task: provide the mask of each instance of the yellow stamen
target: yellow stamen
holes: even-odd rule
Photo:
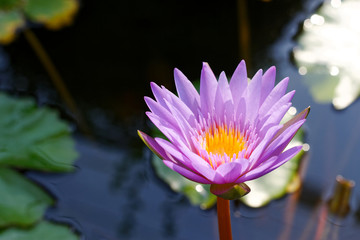
[[[224,154],[230,157],[230,162],[232,159],[235,153],[237,158],[239,154],[242,150],[246,149],[246,141],[239,130],[232,127],[228,129],[226,125],[224,126],[218,126],[214,125],[216,126],[211,127],[204,133],[202,141],[202,146],[207,152],[215,155],[224,156]],[[210,163],[212,165],[211,160]]]

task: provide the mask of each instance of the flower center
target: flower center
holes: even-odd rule
[[[245,147],[245,141],[243,137],[239,131],[233,129],[233,128],[229,129],[225,126],[226,127],[218,127],[214,127],[209,129],[205,134],[204,138],[205,148],[208,153],[218,154],[222,156],[225,154],[231,158],[234,154],[238,155]]]
[[[198,140],[200,145],[201,150],[199,152],[201,157],[205,160],[209,162],[211,166],[215,169],[220,165],[226,162],[230,162],[235,159],[239,157],[240,153],[247,149],[248,145],[247,143],[247,139],[243,136],[238,128],[228,127],[225,125],[220,126],[216,124],[206,128],[200,135]]]

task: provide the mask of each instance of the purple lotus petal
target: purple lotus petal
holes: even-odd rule
[[[295,91],[291,91],[279,99],[270,109],[266,114],[265,116],[270,116],[270,118],[266,118],[266,120],[264,123],[265,126],[268,123],[274,123],[279,124],[281,120],[284,116],[288,109],[291,105],[291,101],[295,93]],[[284,106],[288,106],[288,108],[283,108],[282,107]],[[280,111],[279,111],[281,108],[283,109]]]
[[[179,129],[178,126],[178,125],[172,114],[165,108],[158,103],[156,102],[152,99],[148,97],[144,97],[145,101],[149,108],[152,112],[153,114],[158,116],[162,119],[170,124],[175,128],[173,129]]]
[[[245,174],[240,177],[237,181],[237,183],[239,183],[255,179],[265,175],[261,173],[273,165],[270,165],[277,160],[278,156],[275,156],[271,158],[266,162],[264,163],[258,167],[246,172],[245,173]]]
[[[166,108],[167,108],[164,99],[165,101],[166,97],[163,92],[163,91],[156,83],[152,82],[151,81],[150,85],[155,98],[158,103],[162,106]]]
[[[239,177],[239,173],[246,171],[248,167],[249,163],[246,159],[241,159],[241,161],[231,162],[224,164],[220,165],[217,170],[218,173],[224,178],[224,182],[222,183],[218,183],[216,184],[232,183],[236,181]]]
[[[174,163],[170,161],[164,160],[164,164],[176,172],[177,172],[188,179],[199,183],[206,184],[211,184],[212,182],[199,175],[194,173],[194,172],[187,170],[187,169],[175,164]]]
[[[157,116],[150,112],[146,112],[146,113],[149,118],[160,131],[173,143],[180,146],[186,146],[186,140],[183,136],[179,134],[179,132],[172,128],[172,126],[168,123]]]
[[[231,90],[226,76],[225,72],[221,72],[220,76],[219,77],[218,87],[217,91],[221,92],[222,96],[223,96],[224,104],[229,103],[227,102],[233,103],[233,100]]]
[[[164,150],[165,154],[166,155],[162,158],[165,159],[170,160],[174,162],[174,163],[178,163],[180,165],[187,166],[187,168],[191,167],[191,161],[184,155],[180,152],[178,148],[168,141],[161,138],[154,138],[155,142]]]
[[[242,181],[247,181],[255,179],[260,177],[274,170],[282,165],[295,156],[302,148],[302,146],[298,146],[290,149],[285,152],[279,156],[274,156],[255,169],[251,171],[250,171],[242,177]]]
[[[285,123],[281,129],[278,132],[274,138],[274,139],[278,137],[281,134],[289,127],[296,123],[296,122],[304,120],[308,115],[310,111],[310,107],[307,108],[303,110],[303,111],[299,113],[291,119]]]
[[[196,120],[196,117],[195,117],[193,112],[189,109],[187,105],[183,102],[175,95],[166,89],[162,89],[166,96],[166,97],[163,102],[164,102],[166,108],[170,110],[169,106],[169,102],[170,103],[172,107],[176,108],[181,114],[189,123],[189,124],[194,125]]]
[[[235,113],[236,119],[238,119],[240,129],[244,129],[246,116],[246,105],[245,98],[240,98],[239,102],[236,109],[235,108]]]
[[[263,70],[259,70],[255,75],[252,80],[251,80],[247,89],[246,104],[247,113],[246,118],[250,123],[253,123],[255,119],[258,115],[258,113],[260,105],[260,101],[261,91],[258,90],[261,89],[262,71]]]
[[[161,88],[154,83],[150,83],[153,92],[156,99],[159,104],[167,110],[170,111],[170,110],[166,101],[170,102],[174,107],[176,107],[187,120],[190,123],[194,124],[195,118],[194,114],[185,103],[181,101],[178,97],[171,92],[169,91],[165,88]],[[148,101],[146,97],[145,99],[148,104]]]
[[[261,70],[257,72],[248,85],[245,62],[241,61],[228,84],[225,73],[221,73],[218,81],[207,63],[203,64],[200,82],[200,96],[196,91],[189,80],[178,70],[174,70],[175,82],[179,97],[164,88],[151,83],[151,88],[155,97],[156,101],[144,98],[151,111],[146,113],[155,126],[166,136],[168,140],[158,138],[154,139],[139,131],[139,135],[143,140],[164,162],[171,169],[196,182],[221,185],[241,183],[261,176],[275,169],[290,159],[300,150],[301,146],[295,147],[284,152],[285,148],[298,130],[304,123],[309,111],[309,107],[283,125],[279,123],[291,105],[291,100],[295,91],[286,94],[286,89],[289,81],[287,77],[274,87],[276,72],[275,67],[270,68],[263,76]]]
[[[225,119],[232,119],[234,115],[234,106],[231,92],[228,81],[224,72],[223,71],[220,75],[215,97],[214,108],[215,112],[214,116],[219,116],[221,121],[225,122]]]
[[[280,154],[276,162],[274,162],[270,168],[263,174],[265,174],[274,170],[282,165],[292,158],[302,150],[302,146],[297,146],[292,148],[291,148]]]
[[[185,117],[177,110],[179,109],[174,108],[171,104],[167,102],[167,103],[172,115],[174,118],[177,124],[178,127],[179,125],[179,134],[181,131],[181,135],[186,139],[188,147],[189,146],[192,150],[193,148],[192,135],[194,130],[193,129],[191,125],[190,126],[189,121],[186,121]]]
[[[277,137],[276,137],[272,140],[267,148],[266,154],[263,155],[262,158],[267,158],[275,155],[279,155],[285,148],[287,146],[298,130],[303,124],[306,120],[301,120],[290,126],[286,129]]]
[[[213,114],[219,117],[220,115],[221,121],[224,121],[225,102],[222,90],[220,87],[220,79],[219,82],[215,95],[214,108],[215,113]]]
[[[195,115],[197,115],[199,107],[200,107],[200,97],[197,91],[190,81],[187,78],[181,71],[175,68],[174,73],[175,84],[176,86],[179,97],[191,110]]]
[[[194,154],[186,149],[184,148],[183,147],[182,152],[185,154],[193,161],[191,163],[193,168],[195,168],[197,172],[205,177],[210,180],[213,180],[216,174],[216,171],[205,161],[200,157],[198,155]]]
[[[276,74],[276,69],[273,65],[273,67],[270,67],[264,74],[262,78],[261,95],[260,103],[261,105],[274,87]]]
[[[286,89],[288,85],[289,78],[285,78],[275,86],[268,96],[264,101],[259,110],[259,115],[262,116],[266,114],[271,108],[285,93]]]
[[[210,67],[207,63],[203,63],[203,68],[201,72],[200,83],[200,99],[201,111],[204,117],[209,113],[212,115],[214,104],[215,95],[218,83],[215,76]]]
[[[271,141],[275,135],[281,127],[282,126],[276,125],[275,125],[267,131],[265,135],[262,139],[261,142],[259,142],[249,158],[251,169],[255,167],[255,168],[262,162],[259,162],[260,158],[264,153],[264,151]]]
[[[269,128],[275,124],[279,124],[282,119],[288,110],[291,106],[291,103],[286,103],[273,110],[272,114],[271,114],[265,119],[264,119],[265,121],[260,129],[260,132],[266,132]]]
[[[146,134],[138,130],[138,134],[140,137],[149,148],[150,149],[155,153],[158,157],[163,159],[166,158],[166,154],[167,155],[164,149],[152,138]]]
[[[248,85],[248,79],[247,74],[245,61],[241,61],[239,65],[237,67],[230,81],[230,87],[232,94],[232,96],[234,100],[234,104],[235,108],[239,102],[241,97],[246,89]]]

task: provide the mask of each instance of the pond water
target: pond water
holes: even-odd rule
[[[75,126],[72,114],[67,110],[34,53],[22,36],[10,45],[0,49],[0,88],[13,95],[29,95],[35,97],[39,104],[53,106],[75,127],[74,137],[79,154],[75,172],[66,174],[50,174],[31,171],[25,174],[47,190],[57,199],[55,206],[46,211],[46,219],[67,224],[85,239],[94,240],[139,239],[218,239],[216,209],[205,210],[191,205],[183,195],[174,192],[156,176],[151,165],[151,153],[137,136],[136,130],[141,129],[148,132],[150,124],[145,117],[146,106],[143,101],[143,95],[151,96],[149,82],[154,81],[174,90],[172,71],[174,67],[181,69],[189,78],[195,80],[199,78],[202,60],[209,62],[216,75],[223,69],[230,75],[244,53],[238,42],[237,2],[199,1],[146,1],[136,2],[110,1],[101,4],[97,1],[84,1],[74,25],[57,32],[50,32],[35,26],[35,32],[54,62],[88,122],[93,137],[84,136]],[[274,0],[270,1],[248,1],[248,16],[251,35],[249,75],[253,75],[257,68],[265,69],[274,64],[277,68],[277,81],[289,75],[290,81],[289,89],[297,89],[293,104],[299,110],[311,105],[311,112],[306,124],[306,140],[311,147],[304,160],[306,168],[301,191],[272,202],[267,207],[251,209],[233,200],[231,204],[233,239],[357,239],[360,234],[359,187],[354,187],[350,203],[350,213],[344,218],[338,218],[329,214],[323,204],[333,190],[336,176],[341,175],[356,182],[360,182],[360,147],[360,101],[355,101],[349,108],[338,112],[329,104],[319,104],[314,101],[291,59],[291,52],[296,43],[294,39],[302,22],[314,12],[321,1],[306,1]]]

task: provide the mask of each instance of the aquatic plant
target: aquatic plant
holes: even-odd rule
[[[140,131],[139,135],[149,148],[160,157],[167,166],[192,181],[205,184],[211,184],[210,191],[218,197],[218,211],[220,239],[229,239],[231,235],[229,212],[229,199],[235,199],[247,194],[250,190],[244,182],[261,177],[277,168],[289,160],[301,150],[302,146],[295,146],[285,151],[285,148],[305,121],[309,111],[309,107],[284,124],[279,123],[290,107],[295,90],[285,94],[289,79],[285,78],[274,87],[276,70],[274,66],[263,74],[261,69],[256,73],[252,80],[248,82],[245,62],[243,60],[238,66],[229,83],[224,72],[221,73],[218,81],[207,63],[203,64],[200,81],[200,95],[190,81],[176,68],[174,72],[175,82],[179,98],[165,88],[151,82],[151,88],[156,100],[145,96],[145,100],[151,112],[146,114],[168,140],[161,138],[153,138]]]

